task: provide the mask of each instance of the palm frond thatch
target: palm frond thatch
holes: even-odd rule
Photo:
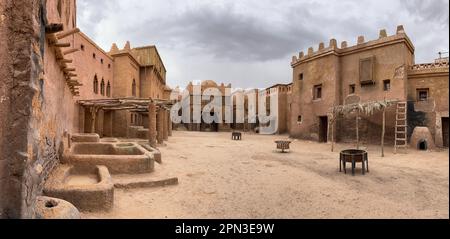
[[[333,112],[338,115],[346,115],[350,114],[354,112],[359,112],[369,116],[374,114],[375,111],[380,111],[390,106],[397,104],[400,101],[396,100],[384,100],[380,101],[373,101],[361,103],[348,104],[344,105],[337,106],[332,109],[332,113]]]

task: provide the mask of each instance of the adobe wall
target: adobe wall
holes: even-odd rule
[[[385,96],[388,99],[398,99],[404,101],[406,98],[406,74],[402,76],[394,77],[397,69],[401,67],[410,65],[413,61],[413,55],[406,46],[400,42],[392,45],[388,45],[373,49],[368,48],[362,51],[343,56],[340,61],[341,65],[341,71],[342,93],[344,98],[349,95],[350,85],[355,84],[356,86],[356,94],[361,98],[361,102],[383,100]],[[359,65],[360,59],[374,56],[375,63],[374,75],[375,85],[361,85],[359,77]],[[391,91],[384,91],[383,80],[390,80],[391,86]]]
[[[153,66],[149,66],[147,67],[141,67],[140,70],[140,97],[142,98],[163,99],[164,97],[164,93],[165,85],[159,75],[156,71],[156,68]]]
[[[140,76],[139,65],[129,53],[122,53],[113,55],[114,60],[113,75],[114,81],[113,94],[113,98],[117,98],[132,97],[132,90],[133,78],[136,82],[136,96],[139,97],[140,93]],[[131,124],[131,113],[124,111],[118,111],[113,113],[113,137],[127,137],[128,133],[128,128]]]
[[[80,50],[72,55],[73,63],[77,71],[77,78],[82,85],[79,87],[80,91],[80,95],[77,99],[89,100],[110,98],[107,96],[108,82],[110,86],[110,97],[113,95],[113,59],[108,55],[90,39],[84,34],[80,32],[74,35],[71,39],[72,44],[76,48]],[[90,127],[86,128],[85,125],[90,125],[90,122],[85,122],[87,118],[91,119],[92,117],[89,112],[84,112],[81,106],[75,105],[74,123],[79,122],[79,132],[90,133],[91,129]],[[95,133],[97,133],[101,136],[103,136],[103,125],[99,125],[97,124],[95,128]],[[98,84],[98,92],[94,93],[94,79],[97,78]],[[103,112],[99,112],[96,119],[100,119],[103,118]],[[102,91],[102,82],[104,83],[103,92]]]
[[[1,183],[0,218],[33,218],[36,196],[41,194],[44,181],[49,173],[58,162],[62,152],[63,138],[64,131],[71,132],[73,128],[73,97],[65,82],[62,71],[57,63],[53,49],[49,47],[45,38],[40,9],[47,9],[47,18],[50,23],[63,22],[66,30],[72,28],[76,22],[74,18],[76,1],[62,1],[61,16],[56,9],[57,1],[50,0],[46,1],[32,0],[4,0],[0,4],[2,24],[0,27],[2,44],[0,48],[1,63],[0,74],[2,78],[1,85],[2,91],[0,107],[1,116],[1,130],[0,152],[2,156],[0,166]],[[67,107],[60,107],[63,103]]]
[[[10,24],[11,10],[9,8],[12,1],[0,1],[0,41],[3,44],[0,44],[0,93],[0,116],[0,152],[2,156],[0,156],[0,192],[8,192],[8,178],[9,180],[8,158],[4,156],[8,149],[8,141],[7,137],[9,135],[9,111],[11,103],[9,93],[6,94],[2,92],[8,92],[11,90],[13,73],[12,68],[9,68],[12,57],[10,53],[10,46],[11,42],[9,42],[10,34],[8,27]],[[0,193],[0,218],[7,218],[8,202],[7,193]]]
[[[337,100],[338,103],[338,95],[336,95],[337,86],[336,82],[340,82],[336,73],[339,72],[339,60],[337,56],[329,55],[315,60],[306,62],[295,67],[293,72],[292,103],[290,123],[290,133],[292,137],[314,140],[318,140],[319,116],[326,116],[330,109]],[[314,100],[313,90],[315,85],[318,85],[322,83],[322,99]],[[299,80],[299,76],[301,73],[305,76],[303,80]],[[302,122],[298,122],[298,116],[302,115]]]
[[[443,147],[442,122],[442,117],[449,117],[449,105],[448,101],[449,91],[449,72],[448,63],[441,65],[428,64],[420,66],[416,64],[408,73],[408,99],[410,107],[409,120],[410,130],[409,134],[412,134],[414,127],[420,126],[424,126],[428,127],[435,141],[436,146]],[[417,98],[417,89],[429,89],[429,99],[425,102],[420,102]]]
[[[333,106],[352,103],[351,98],[360,98],[361,102],[373,101],[387,99],[396,99],[405,101],[407,97],[407,87],[408,80],[406,71],[408,66],[414,63],[414,47],[404,32],[403,27],[399,26],[395,35],[387,36],[385,31],[381,29],[379,39],[366,42],[363,37],[358,37],[357,45],[349,47],[344,41],[338,49],[336,40],[332,39],[328,47],[321,43],[317,51],[310,47],[307,54],[301,52],[299,57],[294,56],[292,61],[293,73],[293,86],[290,129],[291,137],[318,140],[319,117],[327,116]],[[378,128],[381,129],[381,112],[377,115],[368,117],[363,116],[360,131],[361,137],[378,141]],[[371,57],[373,60],[373,84],[360,84],[360,60]],[[354,139],[352,126],[347,124],[348,119],[341,119],[336,123],[335,134],[337,140],[345,141]],[[322,83],[322,99],[313,100],[314,86]],[[395,123],[395,113],[387,112],[387,126],[392,128]],[[383,80],[390,80],[390,91],[384,90]],[[355,85],[355,93],[350,93],[350,85]],[[302,122],[298,122],[298,117],[302,115]],[[299,74],[303,74],[304,79],[300,80]],[[328,139],[330,139],[330,127],[328,133]],[[387,139],[390,137],[394,135],[387,135]]]

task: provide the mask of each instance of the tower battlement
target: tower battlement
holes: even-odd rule
[[[397,28],[396,34],[389,36],[384,28],[379,31],[379,38],[374,40],[366,41],[363,35],[357,37],[357,41],[356,45],[349,46],[347,41],[342,41],[339,48],[336,39],[331,38],[327,47],[324,42],[320,42],[317,51],[315,51],[314,47],[309,47],[307,53],[300,52],[298,56],[293,56],[292,59],[291,66],[294,67],[297,65],[307,61],[332,54],[337,55],[345,55],[371,48],[375,48],[377,47],[400,42],[405,42],[408,46],[411,52],[414,52],[415,49],[410,39],[406,34],[403,26],[399,25]]]

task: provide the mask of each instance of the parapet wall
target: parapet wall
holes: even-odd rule
[[[294,67],[302,63],[316,59],[324,56],[333,55],[341,56],[351,54],[369,49],[371,49],[398,42],[405,42],[411,52],[416,51],[410,39],[406,34],[402,25],[399,25],[397,28],[396,35],[388,36],[385,29],[380,30],[378,39],[366,42],[364,36],[359,36],[357,40],[357,45],[352,46],[348,46],[347,41],[342,41],[339,48],[336,39],[330,39],[328,46],[326,47],[324,42],[319,43],[318,49],[316,52],[313,47],[309,47],[307,53],[300,52],[298,56],[293,56],[292,59],[291,66]]]

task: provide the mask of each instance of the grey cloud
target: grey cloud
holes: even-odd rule
[[[221,9],[214,9],[210,7],[204,7],[188,11],[178,16],[168,19],[160,21],[156,21],[152,18],[143,24],[148,31],[144,32],[138,28],[131,31],[135,34],[140,35],[139,38],[145,38],[157,31],[159,34],[158,38],[163,39],[174,45],[179,42],[182,45],[188,45],[219,58],[231,59],[235,61],[264,61],[281,58],[298,50],[298,47],[305,43],[319,40],[322,38],[322,34],[314,29],[310,29],[304,25],[304,21],[286,21],[288,25],[280,26],[270,20],[270,16],[264,20],[241,14],[235,12],[231,5]],[[304,10],[301,15],[309,16],[308,12]]]
[[[417,19],[421,21],[428,21],[431,23],[435,23],[443,25],[448,27],[449,23],[449,0],[402,0],[403,4],[410,13],[412,17]]]
[[[142,1],[132,0],[78,0],[79,10],[79,22],[81,29],[107,50],[114,41],[123,45],[125,40],[130,40],[133,46],[152,44],[157,45],[169,71],[169,81],[182,85],[193,79],[209,79],[226,82],[232,79],[233,86],[250,85],[264,87],[277,82],[286,82],[291,81],[290,56],[311,46],[316,48],[321,41],[327,44],[330,38],[355,44],[357,36],[365,35],[367,40],[376,39],[379,29],[386,28],[389,34],[393,34],[397,24],[403,24],[416,47],[417,62],[428,62],[433,60],[439,51],[448,50],[448,35],[449,23],[448,0],[390,0],[290,1],[280,0],[276,2],[264,0],[228,1],[185,1],[163,0]]]

